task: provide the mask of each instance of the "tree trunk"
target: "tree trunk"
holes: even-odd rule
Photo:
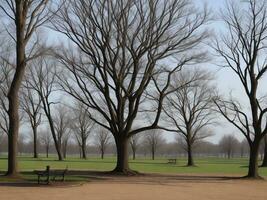
[[[46,150],[46,156],[48,159],[49,155],[49,147],[47,145]]]
[[[267,167],[267,136],[265,136],[264,139],[264,146],[265,144],[264,151],[264,156],[263,161],[261,167]]]
[[[26,66],[25,60],[25,53],[24,34],[24,30],[25,24],[23,18],[22,10],[23,10],[22,6],[23,6],[22,2],[20,3],[16,3],[16,14],[15,18],[16,22],[16,37],[17,41],[16,48],[16,69],[8,94],[8,100],[9,104],[8,113],[9,119],[8,142],[8,169],[6,175],[11,176],[16,176],[18,172],[17,169],[17,159],[18,143],[19,121],[19,99],[18,95],[19,91],[24,75]]]
[[[79,154],[81,160],[82,158],[82,148],[79,144]]]
[[[187,166],[194,166],[194,164],[192,152],[192,147],[189,143],[188,148],[188,152],[187,150],[188,158]]]
[[[82,152],[82,157],[83,159],[87,159],[86,152],[86,145],[83,141],[82,146],[82,150],[81,148]]]
[[[63,156],[65,160],[67,156],[67,148],[68,142],[64,141],[62,147],[63,145]]]
[[[58,141],[57,138],[56,133],[54,127],[53,121],[49,111],[45,109],[46,116],[47,116],[50,128],[54,142],[56,151],[58,156],[58,160],[61,161],[63,160],[61,149],[61,141]],[[45,105],[45,102],[42,103]]]
[[[104,159],[104,151],[102,149],[101,154],[101,159]]]
[[[255,142],[250,145],[250,151],[249,166],[249,170],[247,176],[249,178],[258,178],[260,177],[258,173],[258,160],[259,146],[259,142]]]
[[[152,160],[155,160],[155,153],[156,152],[152,151]]]
[[[112,171],[119,173],[127,174],[132,171],[129,169],[128,158],[128,138],[115,138],[117,153],[117,163],[115,169]]]
[[[133,160],[135,160],[136,156],[136,152],[133,148],[132,154],[133,152]]]
[[[153,146],[151,150],[152,160],[155,160],[155,148]]]
[[[37,158],[38,158],[37,143],[37,128],[34,124],[34,126],[32,126],[33,134],[33,145],[34,149],[33,147],[34,152],[34,156],[32,157]]]

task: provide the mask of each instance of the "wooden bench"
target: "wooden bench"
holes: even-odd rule
[[[176,164],[177,163],[177,159],[175,158],[170,158],[172,159],[168,159],[168,163],[171,164]]]
[[[47,166],[45,171],[35,170],[34,172],[38,177],[38,183],[39,185],[41,181],[41,177],[45,177],[45,180],[44,181],[48,184],[50,183],[50,179],[52,176],[52,180],[55,181],[56,179],[56,177],[62,177],[61,180],[61,181],[65,181],[65,177],[68,171],[67,166],[66,169],[58,169],[52,170],[51,171],[50,166]]]

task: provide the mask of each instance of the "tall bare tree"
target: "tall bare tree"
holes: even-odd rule
[[[56,74],[59,73],[56,69],[55,64],[49,58],[45,59],[44,57],[40,57],[40,58],[31,63],[31,67],[26,75],[28,80],[29,86],[32,90],[36,91],[40,98],[42,103],[42,109],[44,112],[46,116],[54,142],[58,157],[58,160],[63,160],[63,158],[61,150],[61,144],[58,140],[57,131],[55,125],[54,119],[54,115],[52,109],[54,109],[54,105],[58,103],[54,100],[56,99],[51,97],[55,92],[57,89],[56,84]]]
[[[95,143],[97,147],[98,148],[101,155],[101,159],[104,159],[105,152],[107,148],[110,143],[111,137],[110,133],[106,130],[102,128],[102,129],[99,130],[99,133],[96,133],[95,136]]]
[[[82,103],[78,102],[75,108],[73,108],[74,118],[72,121],[71,128],[78,143],[81,153],[81,157],[84,159],[86,159],[86,151],[87,143],[89,136],[92,131],[92,130],[94,127],[94,122],[91,120],[90,115],[87,108]]]
[[[69,71],[68,75],[60,78],[63,89],[69,94],[86,105],[96,115],[91,117],[97,124],[107,129],[114,137],[117,149],[117,164],[113,172],[126,173],[131,173],[128,164],[128,139],[133,135],[147,130],[159,128],[158,123],[161,115],[163,99],[175,89],[170,87],[172,76],[186,64],[202,61],[205,53],[200,47],[208,35],[204,27],[208,19],[207,10],[197,10],[189,0],[169,0],[155,1],[140,0],[118,1],[71,0],[67,1],[53,22],[55,29],[69,38],[73,43],[72,51],[66,51],[59,53],[58,57],[63,67]],[[144,111],[151,114],[151,120],[138,128],[132,128],[141,119],[145,122]],[[156,100],[149,98],[148,94],[156,96]],[[164,61],[169,58],[168,64]],[[151,108],[152,103],[156,108]]]
[[[267,111],[266,103],[263,102],[263,97],[259,92],[263,78],[267,70],[267,65],[265,57],[267,48],[265,44],[267,41],[267,2],[263,0],[249,0],[241,3],[229,2],[223,14],[223,19],[226,29],[221,38],[215,41],[214,48],[222,60],[218,61],[225,67],[231,71],[239,80],[246,97],[242,99],[234,99],[234,96],[228,99],[218,98],[215,102],[221,114],[245,136],[249,144],[250,148],[249,168],[247,177],[254,178],[258,178],[258,160],[259,146],[262,139],[267,133],[266,115]],[[247,100],[250,109],[247,108],[245,100]]]
[[[41,53],[40,50],[36,44],[34,34],[38,28],[44,24],[50,17],[49,11],[48,7],[52,0],[3,0],[0,4],[0,8],[7,18],[5,21],[8,21],[9,25],[6,25],[6,29],[9,35],[14,41],[16,45],[16,61],[15,70],[8,93],[8,98],[9,106],[8,110],[9,122],[8,136],[9,138],[8,161],[8,168],[7,175],[14,176],[17,174],[17,160],[16,158],[18,149],[17,145],[19,128],[19,91],[24,75],[27,63],[31,60],[35,58]],[[30,48],[27,52],[27,50],[30,46]]]
[[[176,83],[182,86],[181,88],[173,93],[167,98],[166,105],[164,108],[164,112],[167,117],[163,119],[168,125],[168,127],[174,127],[173,130],[174,131],[182,136],[186,144],[186,149],[188,156],[187,166],[194,166],[193,153],[193,147],[195,143],[208,137],[211,136],[210,131],[207,131],[207,127],[214,123],[214,109],[211,108],[214,107],[213,99],[215,95],[214,89],[209,82],[211,80],[211,76],[209,72],[201,70],[191,70],[192,71],[186,70],[182,71],[176,78]]]
[[[40,96],[30,89],[30,86],[28,80],[26,80],[23,88],[21,98],[22,98],[21,102],[21,106],[23,110],[27,115],[32,129],[33,137],[33,153],[34,158],[38,158],[37,139],[38,128],[41,123],[41,100]]]

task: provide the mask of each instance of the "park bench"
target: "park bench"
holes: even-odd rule
[[[170,158],[172,159],[168,159],[168,163],[171,164],[176,164],[177,163],[177,159],[175,158]]]
[[[68,170],[67,166],[66,169],[57,169],[51,170],[49,165],[48,167],[47,165],[46,170],[42,171],[44,170],[36,170],[34,171],[35,173],[38,177],[38,184],[40,184],[42,176],[43,177],[45,177],[44,181],[48,184],[50,183],[50,179],[51,177],[54,182],[56,179],[56,177],[62,177],[61,180],[61,181],[65,181],[65,177],[68,171]]]

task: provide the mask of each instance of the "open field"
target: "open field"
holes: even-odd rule
[[[167,158],[159,158],[153,161],[148,158],[144,159],[140,159],[134,160],[130,160],[130,165],[131,169],[146,173],[164,173],[187,174],[204,174],[229,175],[244,176],[247,172],[247,159],[242,159],[234,158],[236,159],[213,158],[196,158],[195,162],[198,167],[185,167],[186,162],[186,158],[178,158],[176,165],[166,163],[168,162]],[[67,167],[71,170],[83,170],[106,171],[110,171],[115,167],[115,163],[116,159],[113,157],[108,157],[103,160],[96,158],[88,158],[87,160],[83,160],[76,158],[69,158],[64,161],[56,161],[56,158],[44,158],[34,159],[30,157],[19,157],[19,167],[20,171],[32,171],[38,169],[45,169],[46,165],[50,165],[52,169],[55,168],[61,168],[63,169]],[[6,158],[1,157],[0,160],[0,171],[5,171],[7,166],[7,162]],[[260,175],[267,177],[267,168],[260,168]]]

